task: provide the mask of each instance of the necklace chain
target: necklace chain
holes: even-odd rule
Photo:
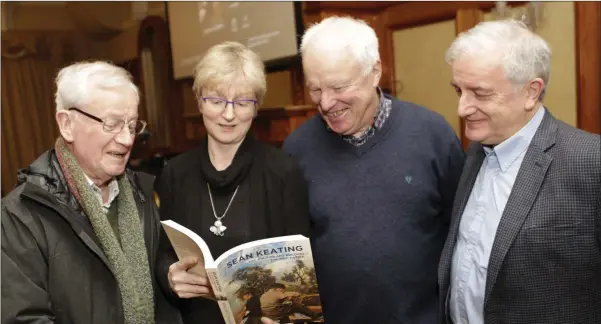
[[[236,188],[233,195],[228,204],[223,214],[219,217],[216,212],[210,187],[208,183],[207,182],[207,186],[210,199],[211,205],[214,215],[215,218],[219,221],[226,216],[226,214],[230,207],[239,188],[239,184]]]

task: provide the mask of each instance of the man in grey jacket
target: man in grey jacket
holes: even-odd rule
[[[459,97],[459,114],[465,121],[465,134],[472,141],[454,203],[450,230],[441,259],[439,273],[441,323],[471,324],[522,323],[562,324],[567,323],[601,323],[601,160],[599,136],[584,132],[555,119],[542,102],[549,79],[551,62],[551,50],[546,42],[520,22],[509,20],[482,23],[458,37],[447,52],[447,59],[452,69],[452,84]]]

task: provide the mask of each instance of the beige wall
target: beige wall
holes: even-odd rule
[[[542,9],[542,18],[537,28],[536,32],[548,42],[552,50],[551,78],[548,86],[544,104],[555,117],[573,126],[577,125],[577,94],[575,48],[575,27],[574,2],[544,2]],[[512,10],[515,17],[520,16],[525,7],[518,7]],[[485,20],[492,20],[494,17],[492,13],[485,14]]]
[[[399,99],[422,105],[443,115],[459,136],[460,132],[460,123],[457,114],[457,97],[450,85],[451,71],[444,59],[445,52],[455,38],[455,19],[443,22],[395,31],[393,35],[396,87],[396,94]]]

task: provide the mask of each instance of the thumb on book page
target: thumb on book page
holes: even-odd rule
[[[197,257],[191,256],[186,256],[179,261],[175,263],[175,267],[179,268],[177,269],[187,270],[195,266],[199,261]]]

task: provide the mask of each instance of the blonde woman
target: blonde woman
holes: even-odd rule
[[[281,151],[255,139],[248,133],[266,92],[266,84],[264,66],[259,56],[239,43],[225,42],[211,48],[196,66],[193,86],[207,134],[198,147],[169,161],[154,186],[160,200],[161,219],[171,219],[193,230],[206,241],[213,255],[217,256],[235,246],[249,241],[276,236],[296,234],[308,235],[309,227],[307,187],[301,170],[293,159]],[[188,259],[178,260],[164,235],[161,240],[161,257],[158,262],[157,274],[164,289],[176,299],[185,323],[199,323],[208,324],[224,322],[207,279],[187,272],[197,261]]]

